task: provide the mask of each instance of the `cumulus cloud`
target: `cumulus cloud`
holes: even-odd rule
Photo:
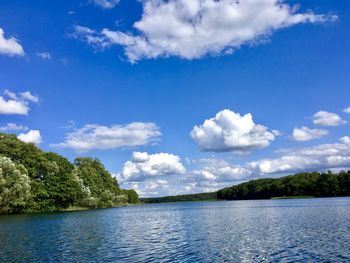
[[[325,111],[320,111],[316,113],[315,113],[313,117],[313,123],[317,125],[326,126],[338,126],[347,122],[343,120],[342,119],[338,114],[337,116],[337,114]]]
[[[324,144],[296,149],[287,149],[279,153],[279,157],[268,159],[262,159],[251,162],[239,164],[233,164],[226,160],[210,158],[206,159],[201,159],[191,162],[191,168],[185,169],[180,161],[180,157],[172,155],[174,159],[170,161],[162,157],[158,156],[153,161],[151,155],[147,153],[135,152],[131,161],[125,162],[123,171],[118,176],[122,186],[127,188],[130,187],[136,190],[142,196],[174,195],[213,191],[249,180],[265,177],[272,177],[301,172],[316,171],[324,171],[330,169],[349,169],[350,165],[350,136],[344,136],[336,143]],[[176,162],[179,169],[174,168]],[[169,176],[175,174],[177,176]]]
[[[205,165],[199,170],[192,171],[196,177],[209,181],[224,182],[234,182],[249,178],[253,172],[251,170],[245,167],[238,165],[231,165],[226,161],[218,159],[205,159],[200,162]]]
[[[51,60],[52,58],[50,53],[48,52],[40,52],[36,53],[37,56],[45,60]]]
[[[132,189],[136,191],[140,197],[160,196],[164,193],[170,193],[174,189],[173,184],[169,186],[169,182],[167,180],[159,179],[150,179],[146,181],[130,182],[125,182],[121,183],[121,186],[125,189]]]
[[[249,165],[252,169],[261,174],[288,173],[293,173],[303,171],[319,170],[336,168],[349,167],[350,165],[350,138],[346,136],[340,139],[340,143],[328,144],[324,144],[316,146],[294,150],[292,150],[275,159],[268,159],[250,163]]]
[[[162,189],[167,188],[169,187],[168,182],[169,181],[158,179],[160,180],[150,181],[146,182],[145,185],[145,189],[148,190],[153,190],[161,188]]]
[[[350,114],[350,107],[346,108],[343,110],[343,112],[348,113]]]
[[[28,129],[28,127],[22,125],[18,125],[14,123],[9,123],[5,126],[0,127],[0,131],[2,132],[17,131],[27,131]]]
[[[20,101],[16,101],[11,99],[7,100],[0,96],[0,114],[4,114],[8,115],[12,114],[27,115],[29,110],[28,106],[24,103]]]
[[[36,145],[38,145],[42,142],[42,138],[39,130],[30,130],[30,131],[26,133],[22,133],[18,135],[18,139],[19,139],[24,142],[28,143],[32,143]]]
[[[1,27],[0,29],[0,54],[10,56],[23,56],[25,55],[23,47],[21,45],[16,38],[12,37],[8,38],[5,37],[5,33],[3,29]]]
[[[322,129],[311,129],[307,127],[304,126],[300,128],[294,128],[292,138],[296,141],[307,141],[320,138],[324,136],[329,134],[330,133],[326,130]]]
[[[277,30],[304,23],[321,23],[338,19],[333,15],[318,15],[311,12],[298,12],[296,6],[292,6],[280,0],[201,0],[172,0],[168,1],[162,0],[144,0],[142,18],[133,24],[135,34],[107,29],[94,33],[102,42],[110,45],[122,45],[125,49],[125,54],[132,63],[142,59],[175,56],[186,59],[193,59],[202,57],[208,54],[230,54],[243,45],[255,44],[267,39]]]
[[[167,153],[149,154],[145,152],[134,152],[130,161],[127,161],[124,165],[122,172],[118,174],[118,178],[121,182],[128,181],[142,181],[148,178],[152,178],[162,176],[177,174],[183,174],[186,170],[181,162],[181,158],[179,156]]]
[[[91,2],[97,6],[102,8],[103,9],[111,9],[115,7],[120,1],[121,0],[91,0]]]
[[[134,122],[126,125],[115,125],[110,127],[93,124],[89,124],[79,129],[75,129],[74,131],[67,134],[64,142],[59,144],[54,144],[51,146],[71,148],[81,152],[84,152],[95,149],[100,149],[102,150],[119,148],[124,147],[133,147],[146,145],[158,140],[161,134],[157,125],[153,123]]]
[[[37,103],[39,100],[37,96],[32,95],[29,91],[23,92],[18,95],[15,93],[8,90],[4,90],[4,96],[0,96],[0,114],[4,114],[8,115],[15,114],[23,115],[27,115],[30,109],[29,107],[29,103],[33,102]]]
[[[216,116],[207,120],[201,125],[194,127],[191,133],[191,136],[198,146],[203,151],[212,151],[216,152],[227,151],[245,152],[253,149],[266,147],[275,139],[275,135],[266,128],[265,126],[254,123],[252,115],[249,113],[243,116],[230,110],[223,110],[216,114]]]

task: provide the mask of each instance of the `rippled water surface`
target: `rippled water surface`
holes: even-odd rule
[[[181,203],[148,205],[88,211],[33,215],[0,216],[0,262],[179,262],[290,262],[294,261],[313,262],[350,262],[350,198],[326,198],[320,199],[272,200],[219,202]]]

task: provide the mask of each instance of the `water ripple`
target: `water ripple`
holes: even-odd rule
[[[243,201],[227,202],[161,204],[78,212],[35,215],[0,216],[0,262],[168,262],[318,262],[350,262],[350,198],[324,199]]]

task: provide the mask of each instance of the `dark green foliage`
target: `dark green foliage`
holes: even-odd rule
[[[67,159],[55,153],[50,152],[45,154],[46,157],[50,162],[53,166],[52,168],[53,172],[49,173],[45,181],[44,185],[47,192],[50,200],[54,207],[58,207],[67,208],[74,204],[81,198],[83,194],[78,181],[73,173],[75,167]]]
[[[77,168],[77,174],[83,181],[85,186],[89,187],[91,192],[92,197],[96,197],[101,196],[105,189],[109,189],[112,193],[117,195],[121,193],[117,180],[111,176],[109,172],[107,171],[99,160],[88,157],[84,157],[75,159],[74,163]]]
[[[9,158],[16,163],[20,163],[25,166],[28,171],[28,174],[30,178],[38,180],[44,180],[47,176],[50,169],[50,165],[43,151],[42,151],[33,144],[29,143],[24,143],[17,139],[16,135],[9,135],[0,133],[0,155],[5,156]]]
[[[120,190],[117,180],[111,176],[109,172],[107,171],[99,160],[87,157],[83,157],[81,158],[77,158],[74,162],[76,169],[76,173],[78,177],[82,179],[84,186],[89,188],[90,192],[90,199],[91,203],[90,206],[96,206],[96,198],[97,200],[97,207],[111,207],[119,204],[128,203],[128,198],[124,190]],[[137,200],[133,202],[129,203],[136,203]]]
[[[73,164],[65,158],[53,152],[44,152],[32,144],[25,143],[17,139],[15,135],[0,134],[0,156],[8,157],[16,164],[21,165],[25,168],[30,179],[30,199],[26,202],[26,206],[17,212],[42,212],[63,210],[72,207],[87,207],[92,208],[105,207],[109,207],[131,203],[139,203],[137,192],[131,190],[124,190],[120,189],[117,181],[103,166],[99,160],[90,158],[77,158]]]
[[[136,191],[132,189],[127,189],[129,190],[123,190],[123,192],[127,197],[128,202],[132,204],[135,204],[140,202],[138,195]]]
[[[162,197],[148,198],[144,198],[140,199],[141,202],[148,203],[157,203],[176,202],[196,201],[210,201],[217,200],[217,195],[216,191],[211,193],[206,193],[194,194],[186,195],[170,196]]]
[[[274,197],[293,196],[307,196],[322,197],[345,196],[350,196],[350,173],[342,171],[338,174],[334,174],[330,172],[326,173],[319,173],[315,172],[311,173],[303,173],[272,179],[262,179],[254,180],[227,188],[218,191],[218,199],[231,200],[260,199],[266,199]]]

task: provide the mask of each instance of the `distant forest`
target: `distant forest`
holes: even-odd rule
[[[213,192],[209,193],[205,193],[193,194],[186,195],[168,196],[163,197],[145,198],[140,198],[140,201],[146,203],[157,203],[176,202],[196,201],[206,201],[217,200],[217,192]]]
[[[330,172],[324,173],[313,172],[311,173],[302,173],[286,176],[279,178],[269,178],[253,180],[226,188],[220,190],[216,192],[187,195],[172,196],[151,198],[144,198],[140,201],[147,203],[154,203],[171,202],[215,200],[239,200],[262,199],[293,197],[303,196],[322,197],[350,196],[350,172],[342,171],[338,173],[334,173]]]
[[[33,144],[21,142],[15,135],[11,135],[0,133],[0,214],[17,213],[46,212],[67,210],[69,209],[102,208],[124,205],[132,203],[139,203],[138,194],[133,190],[124,190],[120,188],[116,179],[107,171],[99,160],[87,157],[78,158],[72,163],[64,157],[52,152],[44,152]]]

